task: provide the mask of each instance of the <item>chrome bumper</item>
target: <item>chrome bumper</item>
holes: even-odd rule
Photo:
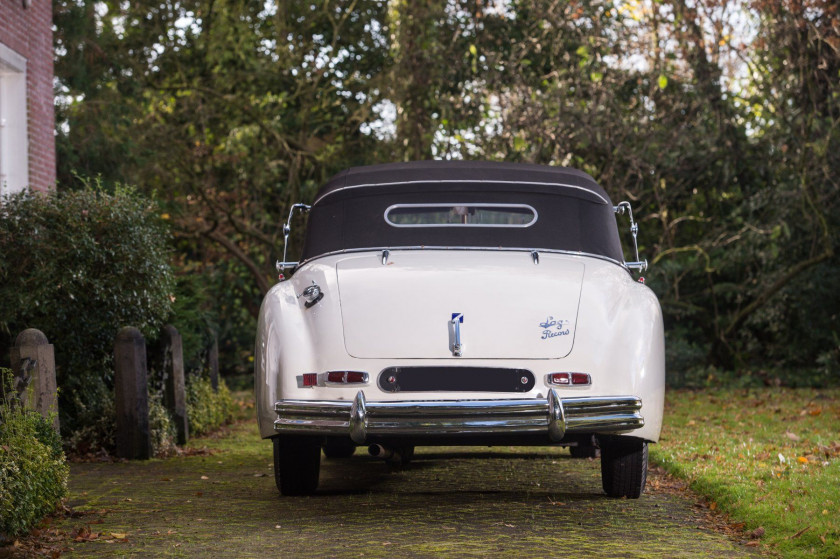
[[[640,413],[642,403],[640,398],[628,396],[559,398],[555,390],[551,388],[546,399],[458,400],[367,402],[362,391],[358,392],[353,402],[335,401],[280,400],[274,405],[278,418],[274,423],[274,430],[279,433],[309,434],[349,436],[358,444],[364,444],[369,436],[445,436],[547,434],[553,442],[562,440],[566,433],[611,433],[635,430],[644,426],[644,420]]]

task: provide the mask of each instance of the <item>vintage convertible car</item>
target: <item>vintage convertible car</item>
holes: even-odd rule
[[[260,434],[273,441],[276,484],[283,495],[312,494],[318,485],[321,450],[329,457],[350,456],[357,445],[368,445],[372,454],[407,463],[417,445],[559,445],[571,447],[572,456],[593,456],[600,449],[603,490],[610,496],[638,498],[645,486],[649,442],[657,442],[664,411],[664,335],[660,306],[654,293],[630,272],[643,271],[647,262],[625,262],[615,215],[628,213],[634,245],[637,228],[627,202],[614,206],[605,191],[587,174],[568,168],[485,162],[419,162],[353,168],[336,175],[320,190],[311,206],[293,206],[285,229],[287,246],[290,223],[295,210],[308,211],[308,224],[301,262],[280,262],[277,269],[294,268],[265,296],[259,317],[255,355],[255,387]]]

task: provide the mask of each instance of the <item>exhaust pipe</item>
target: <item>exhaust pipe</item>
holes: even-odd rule
[[[380,458],[385,460],[389,460],[393,459],[395,455],[398,456],[398,455],[393,448],[387,448],[382,445],[378,444],[373,444],[368,447],[369,454],[373,457]]]
[[[368,447],[368,451],[371,456],[385,460],[391,466],[399,467],[403,465],[403,457],[401,451],[392,447],[388,447],[378,444],[373,444]]]

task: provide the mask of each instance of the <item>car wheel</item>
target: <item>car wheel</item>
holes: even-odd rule
[[[640,498],[645,486],[648,463],[648,442],[638,439],[631,439],[627,440],[617,439],[601,445],[601,462],[602,484],[604,491],[611,497]]]
[[[405,445],[400,448],[402,466],[406,466],[412,462],[414,456],[415,446],[413,445]]]
[[[598,448],[594,446],[569,446],[570,453],[573,458],[596,458],[600,456],[600,452]]]
[[[314,493],[318,485],[320,465],[321,444],[318,438],[299,436],[278,436],[273,438],[275,482],[281,494],[285,496],[308,495]]]
[[[356,444],[349,439],[335,437],[328,437],[323,445],[323,452],[326,457],[332,459],[338,459],[347,458],[353,455],[356,449]]]

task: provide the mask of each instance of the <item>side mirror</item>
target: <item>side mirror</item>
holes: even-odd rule
[[[623,201],[614,207],[615,214],[622,215],[627,211],[629,215],[630,223],[630,229],[633,239],[636,261],[632,262],[624,262],[625,266],[630,269],[636,269],[641,273],[647,270],[648,266],[647,260],[640,260],[639,256],[637,240],[638,224],[634,221],[631,204],[627,201]]]
[[[287,220],[283,227],[284,238],[283,261],[276,261],[276,268],[281,275],[285,271],[286,267],[293,267],[297,266],[299,262],[287,262],[286,260],[289,238],[291,230],[291,221],[296,210],[303,212],[308,212],[312,206],[300,203],[293,205],[290,209]]]

